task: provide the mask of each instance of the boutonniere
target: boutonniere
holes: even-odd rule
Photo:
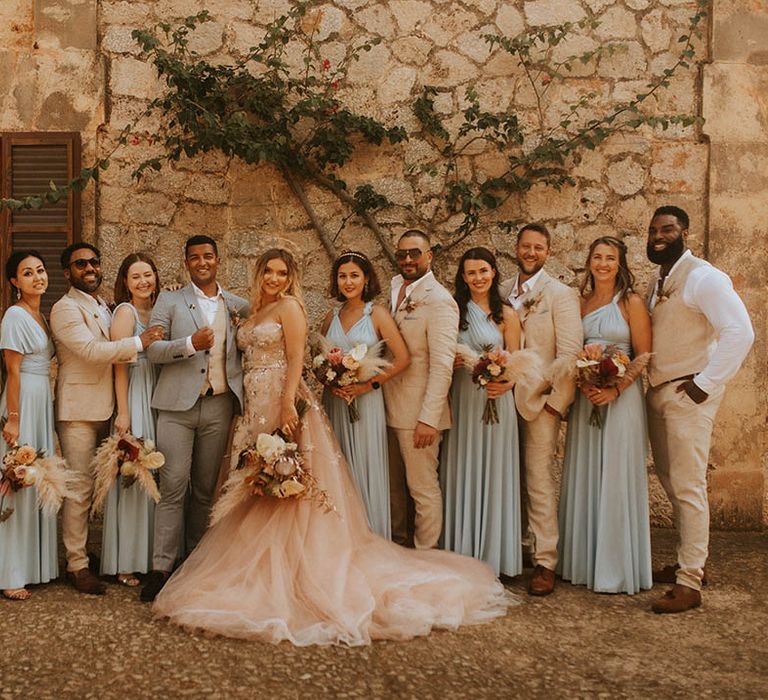
[[[541,293],[535,298],[526,299],[523,303],[523,307],[525,310],[527,316],[535,311],[542,299]]]
[[[407,314],[413,313],[421,304],[420,302],[414,301],[410,294],[405,298],[404,307],[403,307]]]
[[[229,311],[230,323],[235,328],[239,327],[244,320],[240,315],[239,310],[235,309]]]

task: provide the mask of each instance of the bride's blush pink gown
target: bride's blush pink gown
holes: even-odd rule
[[[154,613],[182,626],[231,637],[277,642],[286,640],[298,646],[335,644],[364,645],[375,639],[403,640],[429,633],[434,627],[454,629],[463,624],[482,623],[504,614],[511,599],[486,563],[444,551],[418,551],[406,549],[376,535],[369,529],[360,497],[322,409],[303,383],[300,392],[312,405],[303,418],[297,442],[321,487],[328,493],[339,514],[325,512],[312,501],[263,497],[250,498],[211,528],[194,551],[163,588],[154,605]],[[235,431],[233,454],[254,441],[258,433],[275,431],[279,423],[279,401],[285,377],[286,364],[282,327],[272,321],[240,328],[237,341],[243,351],[245,411]]]

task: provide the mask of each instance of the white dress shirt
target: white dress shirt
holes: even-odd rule
[[[692,270],[687,277],[682,296],[683,303],[704,315],[715,330],[718,339],[710,347],[709,361],[706,367],[694,377],[694,381],[700,389],[708,394],[726,383],[736,374],[754,342],[754,333],[746,307],[733,288],[732,282],[727,274],[708,263]],[[687,249],[669,271],[667,279],[684,258],[693,254]],[[657,304],[658,287],[651,298],[650,310]]]
[[[405,281],[402,275],[396,275],[391,282],[391,310],[394,314],[397,310],[397,300],[399,296],[401,288]],[[430,270],[423,276],[407,285],[405,290],[405,294],[401,303],[405,303],[405,301],[413,292],[420,283],[427,279],[434,279],[433,272]]]
[[[533,288],[543,272],[543,268],[542,268],[522,284],[522,292],[518,294],[519,273],[516,275],[508,301],[517,312],[521,308],[529,293]]]
[[[211,327],[214,323],[218,309],[219,301],[223,299],[222,289],[218,283],[216,295],[209,297],[193,283],[191,283],[193,290],[198,302],[201,313],[208,327]],[[191,335],[187,337],[186,347],[188,356],[190,357],[196,354]]]
[[[76,294],[81,296],[81,300],[84,300],[88,305],[93,307],[94,310],[105,324],[107,328],[111,328],[112,314],[105,301],[100,297],[94,297],[94,296],[72,286],[71,290]],[[143,350],[142,340],[138,336],[133,336],[139,353]]]

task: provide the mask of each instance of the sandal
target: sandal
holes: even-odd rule
[[[24,601],[30,598],[32,594],[25,588],[21,588],[17,589],[7,589],[2,591],[2,596],[8,600],[19,601]]]
[[[137,587],[140,583],[139,579],[132,573],[119,573],[116,578],[118,583],[125,586],[130,587]]]

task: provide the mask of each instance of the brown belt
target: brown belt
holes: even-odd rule
[[[663,382],[655,387],[653,388],[657,389],[667,384],[672,383],[692,380],[695,376],[695,374],[689,374]]]

